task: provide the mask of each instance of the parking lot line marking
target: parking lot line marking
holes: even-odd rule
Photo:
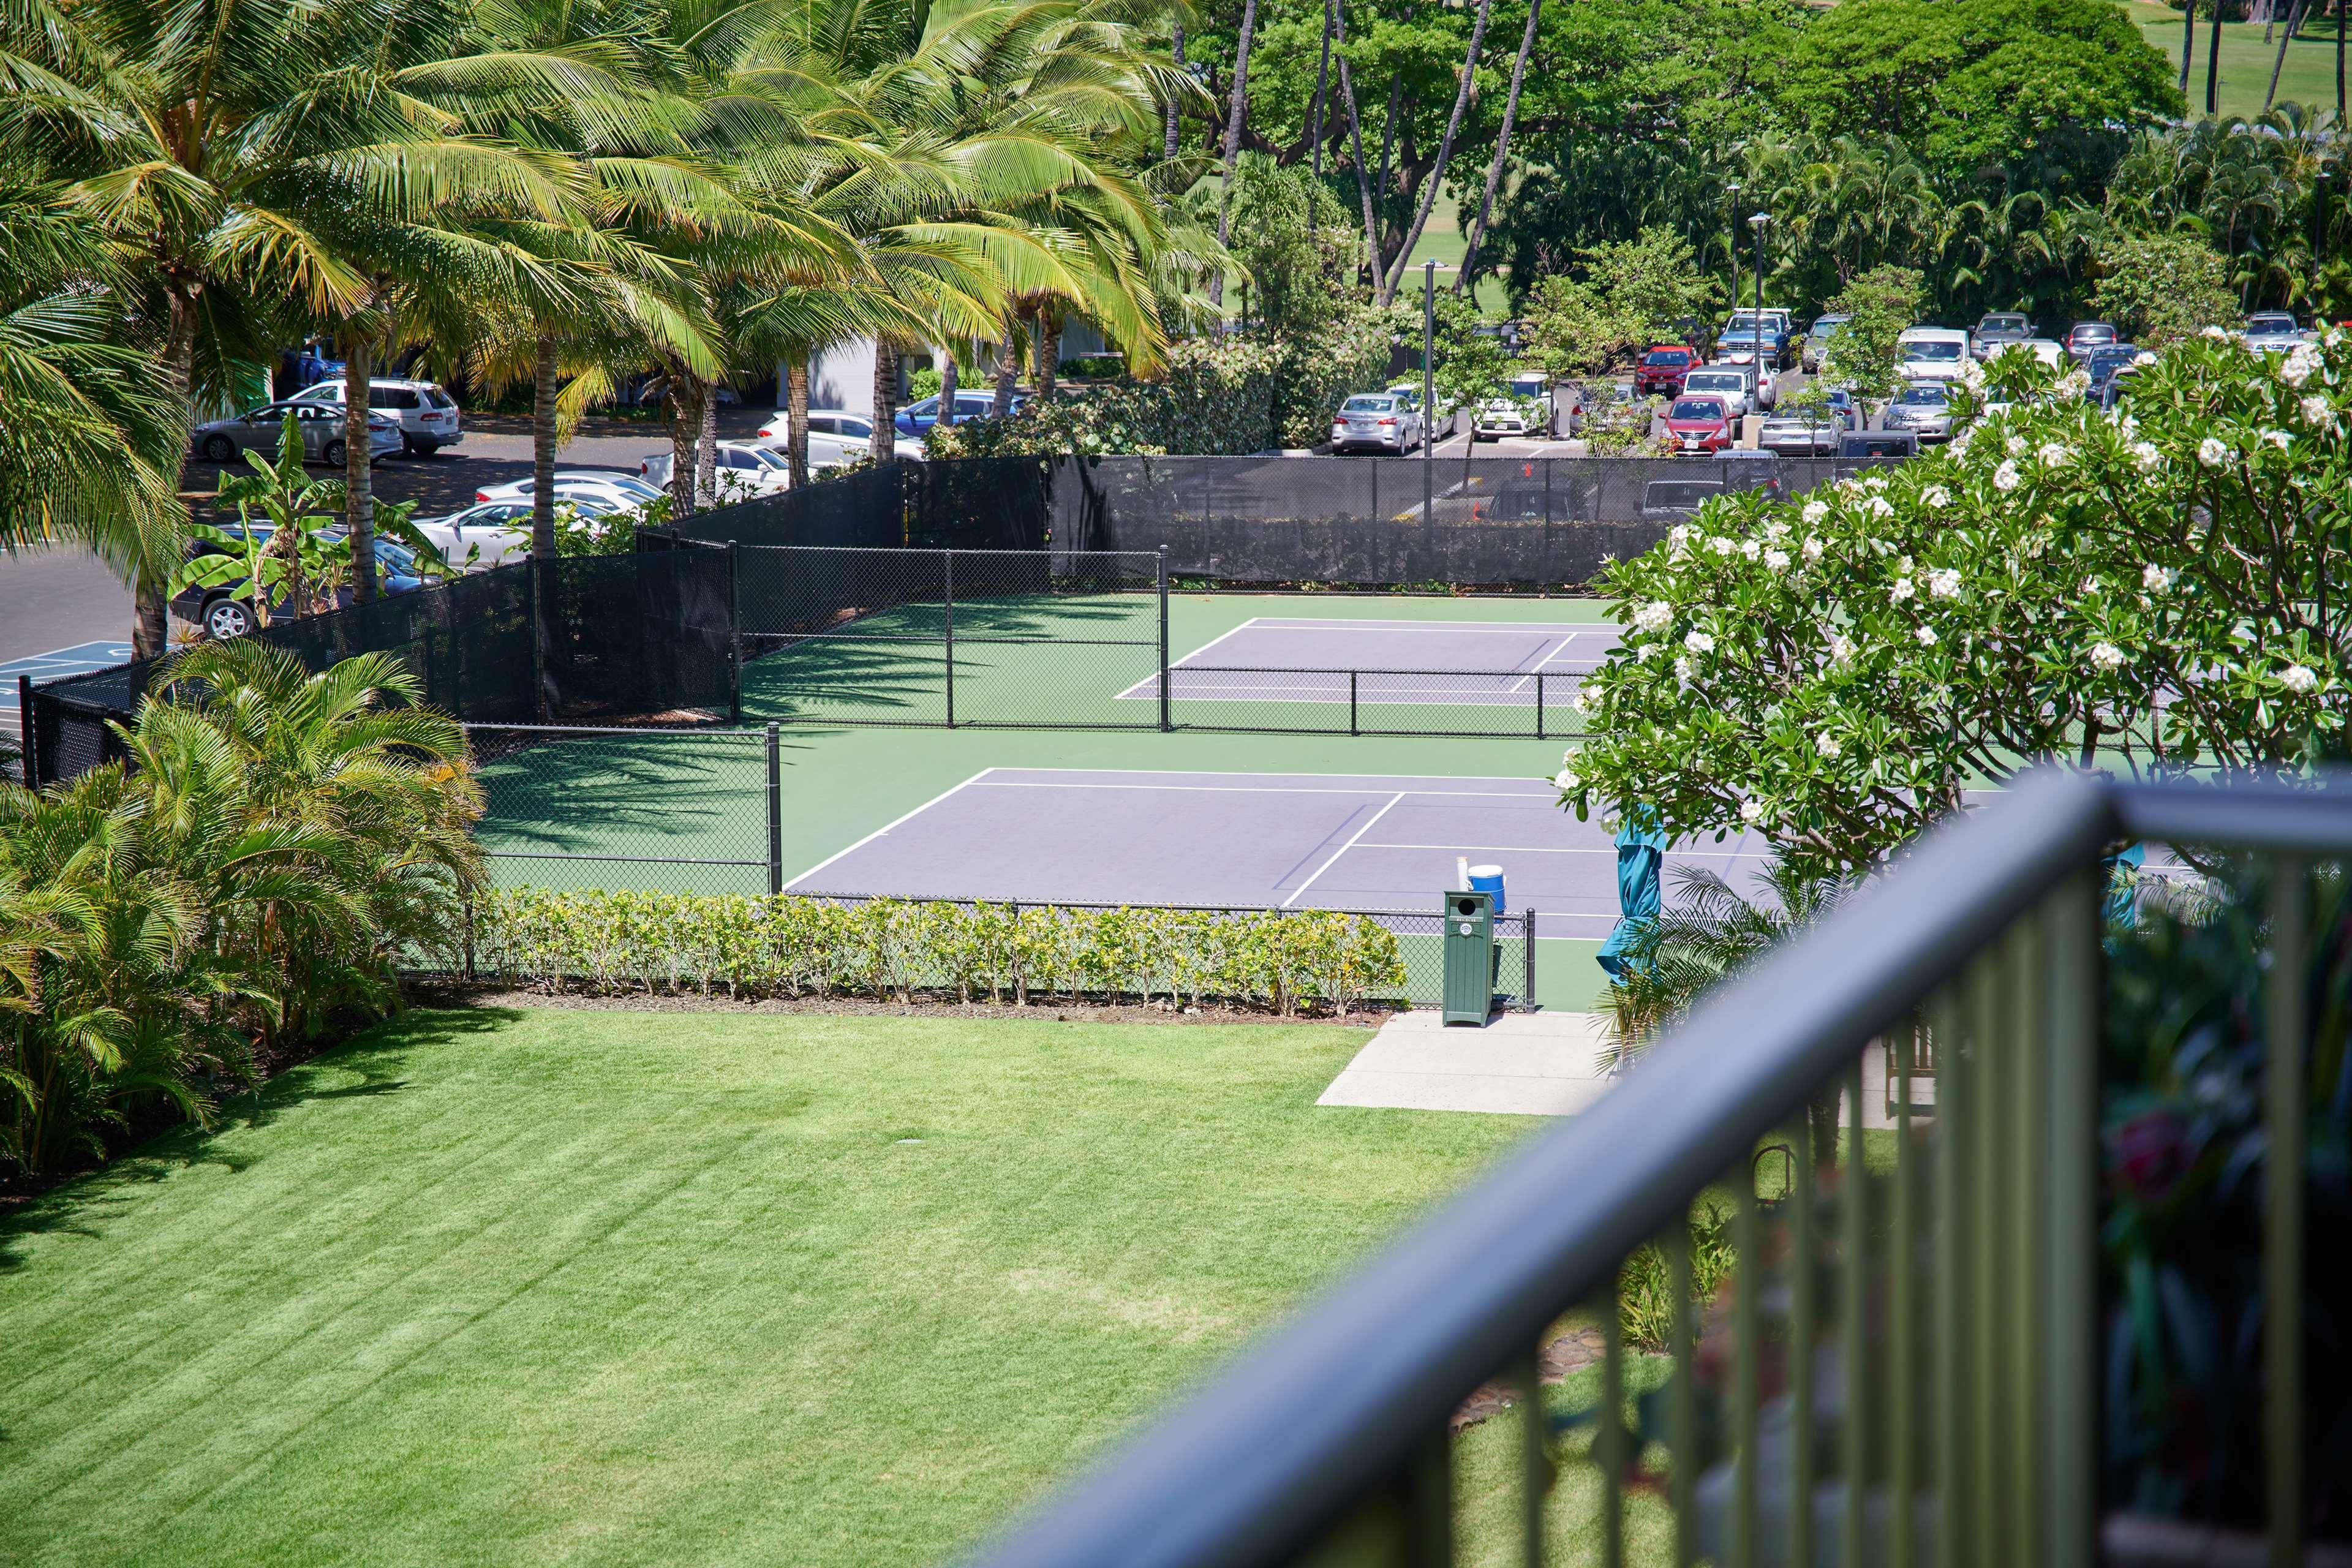
[[[1352,848],[1372,826],[1394,806],[1407,797],[1405,792],[1399,792],[1370,817],[1352,836],[1287,897],[1283,900],[1280,908],[1287,908],[1307,891],[1320,876]]]

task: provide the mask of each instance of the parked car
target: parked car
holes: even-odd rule
[[[2032,353],[2046,366],[2053,370],[2062,369],[2067,357],[2065,346],[2058,341],[2045,338],[2029,338],[2011,346],[2011,350]]]
[[[173,597],[172,609],[180,618],[201,626],[209,637],[222,639],[247,635],[259,624],[249,599],[237,597],[244,584],[231,583],[205,587],[192,585]],[[386,595],[408,594],[425,585],[425,579],[413,551],[379,534],[373,544],[380,584]],[[248,533],[245,525],[233,523],[221,530],[233,538],[254,541],[266,547],[275,530],[270,523],[253,524]],[[188,544],[187,560],[229,553],[222,545],[202,538]],[[348,585],[337,592],[340,605],[349,605],[355,597]],[[323,535],[332,540],[343,537],[341,529],[328,529]]]
[[[1920,381],[1905,387],[1886,408],[1882,423],[1887,431],[1909,431],[1924,442],[1949,439],[1954,417],[1948,385],[1940,381]]]
[[[790,465],[785,454],[761,443],[725,440],[715,443],[714,475],[719,496],[779,494],[790,487]],[[663,449],[642,459],[638,475],[649,484],[667,489],[672,481],[674,454]]]
[[[391,415],[400,425],[404,447],[411,456],[430,457],[441,447],[457,446],[463,439],[461,413],[455,400],[436,384],[427,381],[380,377],[370,381],[370,407]],[[325,403],[341,409],[345,404],[345,384],[339,379],[320,382],[305,389],[289,401]]]
[[[1546,434],[1542,416],[1530,411],[1529,403],[1517,396],[1502,395],[1481,400],[1474,409],[1471,439],[1473,444],[1487,439],[1539,437]]]
[[[1683,391],[1684,395],[1706,394],[1721,395],[1731,417],[1736,419],[1756,410],[1756,366],[1752,365],[1711,365],[1693,370],[1685,378]]]
[[[1681,390],[1685,374],[1704,363],[1697,350],[1685,344],[1659,344],[1647,351],[1637,364],[1634,375],[1634,392],[1637,396],[1676,394]]]
[[[1667,434],[1682,454],[1717,453],[1735,444],[1738,432],[1738,416],[1726,395],[1692,390],[1676,398],[1668,408],[1665,422]]]
[[[2033,336],[2033,327],[2029,318],[2019,312],[1991,312],[1982,317],[1972,333],[1971,353],[1981,362],[2009,346],[2025,342]]]
[[[1963,331],[1936,327],[1913,327],[1897,335],[1898,375],[1906,381],[1954,379],[1961,374],[1969,357],[1969,335]]]
[[[1915,432],[1876,430],[1851,432],[1840,437],[1836,456],[1840,460],[1870,460],[1916,457],[1919,439]]]
[[[607,470],[572,470],[557,472],[553,477],[558,500],[581,504],[584,498],[604,503],[615,510],[632,510],[660,499],[664,491],[637,476]],[[520,500],[528,503],[535,490],[535,479],[528,477],[520,479],[477,489],[476,501]]]
[[[1777,368],[1788,368],[1793,362],[1790,357],[1792,343],[1790,311],[1780,308],[1766,308],[1759,311],[1753,310],[1734,310],[1717,341],[1715,353],[1718,362],[1749,363],[1760,358]]]
[[[1780,408],[1761,423],[1758,447],[1783,456],[1822,456],[1834,453],[1840,436],[1859,426],[1860,419],[1849,391],[1840,387],[1830,392],[1830,407]]]
[[[900,434],[919,437],[926,434],[938,420],[940,395],[935,394],[898,409],[892,423]],[[959,387],[953,402],[957,422],[992,416],[994,410],[994,394],[987,389],[970,390]],[[1018,414],[1030,399],[1027,394],[1014,393],[1009,412]]]
[[[1756,412],[1768,413],[1777,405],[1779,386],[1778,374],[1772,364],[1768,362],[1758,363],[1753,363],[1744,367],[1755,373],[1756,383],[1755,391]]]
[[[2086,321],[2074,324],[2070,330],[2064,341],[2066,353],[2078,362],[2084,360],[2095,350],[2111,346],[2121,340],[2117,331],[2111,323]]]
[[[2247,347],[2262,352],[2288,352],[2305,341],[2306,334],[2291,311],[2256,312],[2247,318],[2240,334]]]
[[[871,416],[843,410],[812,409],[806,413],[807,462],[814,472],[866,458],[870,452],[874,426]],[[779,452],[785,452],[789,435],[789,412],[780,408],[758,433],[757,441]],[[895,450],[903,450],[912,436],[893,443]],[[965,400],[960,395],[957,401],[960,414]]]
[[[286,414],[293,412],[304,450],[304,462],[341,468],[346,458],[345,419],[343,408],[317,402],[289,400],[268,404],[247,413],[199,425],[193,433],[193,449],[203,460],[219,464],[232,463],[240,451],[256,450],[273,458],[278,449]],[[404,447],[400,425],[390,414],[370,411],[368,424],[371,464]]]
[[[1334,453],[1359,450],[1388,451],[1401,454],[1419,443],[1423,430],[1419,411],[1409,400],[1391,392],[1353,395],[1345,400],[1332,422],[1330,440]]]
[[[532,509],[529,500],[482,502],[444,517],[418,521],[415,525],[453,567],[482,570],[529,555]],[[592,520],[614,514],[619,509],[601,500],[583,495],[565,495],[562,498],[581,516]]]
[[[1643,521],[1675,522],[1694,518],[1706,501],[1724,492],[1721,481],[1709,479],[1674,479],[1651,481],[1643,487],[1641,513]]]
[[[1831,336],[1851,318],[1843,314],[1824,314],[1814,321],[1804,338],[1801,353],[1801,368],[1809,373],[1819,373],[1825,364]]]
[[[2091,389],[2095,391],[2107,383],[2121,369],[2137,363],[2142,353],[2137,346],[2126,343],[2120,343],[2095,352],[2084,360],[2082,367],[2088,375]]]

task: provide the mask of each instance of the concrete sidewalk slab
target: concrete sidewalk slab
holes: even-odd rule
[[[1615,1080],[1595,1066],[1607,1037],[1606,1020],[1597,1013],[1557,1012],[1497,1015],[1484,1028],[1442,1026],[1438,1010],[1431,1009],[1394,1015],[1318,1099],[1320,1105],[1567,1116],[1589,1108]]]

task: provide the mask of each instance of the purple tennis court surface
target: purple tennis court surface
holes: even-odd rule
[[[1614,849],[1607,831],[1560,811],[1549,785],[1532,779],[1106,771],[990,768],[793,880],[790,890],[845,894],[1226,907],[1423,910],[1454,883],[1456,856],[1505,867],[1510,906],[1560,918],[1550,935],[1601,937],[1618,915]],[[1675,865],[1707,865],[1745,890],[1764,859],[1760,840],[1728,839],[1689,846],[1668,856],[1668,886]]]
[[[1583,623],[1465,623],[1403,620],[1255,617],[1196,649],[1171,666],[1171,693],[1181,699],[1347,703],[1353,672],[1359,700],[1532,706],[1538,700],[1538,675],[1561,679],[1549,695],[1557,701],[1568,680],[1593,669],[1618,641],[1615,626]],[[1119,693],[1124,700],[1157,700],[1160,679],[1156,674]]]

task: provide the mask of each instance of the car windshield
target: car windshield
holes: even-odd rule
[[[1745,386],[1745,376],[1738,371],[1703,371],[1695,373],[1685,380],[1685,385],[1693,389],[1739,389]]]
[[[1544,385],[1541,376],[1530,375],[1515,378],[1510,384],[1510,394],[1519,397],[1533,397],[1541,395]]]
[[[1395,400],[1387,396],[1359,395],[1350,397],[1344,403],[1342,411],[1348,413],[1386,413],[1391,411],[1395,405]]]
[[[2073,340],[2079,343],[2113,342],[2116,333],[2112,326],[2080,326],[2074,330]]]
[[[2024,316],[2012,314],[2007,315],[1997,314],[1985,317],[1979,323],[1979,331],[2022,332],[2028,324]]]
[[[1645,364],[1657,367],[1677,367],[1689,364],[1691,356],[1686,351],[1654,351],[1645,358]]]
[[[1945,406],[1948,401],[1946,389],[1939,385],[1908,387],[1895,400],[1899,405],[1913,405]]]
[[[1674,403],[1669,413],[1669,419],[1720,421],[1724,416],[1724,406],[1717,400],[1706,398],[1684,398]]]
[[[1905,355],[1912,361],[1928,363],[1956,362],[1961,357],[1962,346],[1959,342],[1945,340],[1922,340],[1910,342],[1905,346]]]
[[[1814,322],[1809,335],[1816,339],[1825,339],[1839,326],[1843,325],[1847,318],[1823,318]]]
[[[2254,316],[2248,321],[2247,331],[2254,333],[2295,332],[2298,329],[2292,316],[2280,315]]]
[[[659,489],[634,477],[614,475],[606,481],[625,493],[638,496],[641,500],[651,500],[658,499],[663,493]]]

